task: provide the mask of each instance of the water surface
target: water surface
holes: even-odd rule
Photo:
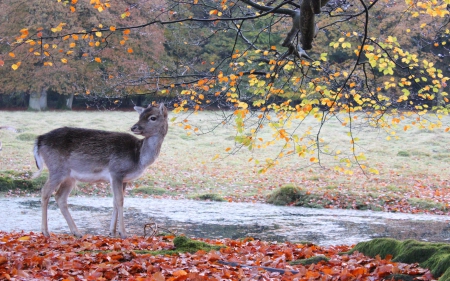
[[[278,241],[307,241],[322,245],[352,244],[378,237],[389,237],[399,239],[412,239],[437,242],[450,242],[450,218],[445,216],[350,210],[324,209],[313,209],[298,207],[286,207],[257,203],[206,202],[202,201],[143,198],[125,198],[125,223],[128,233],[132,235],[144,235],[144,225],[155,221],[159,226],[191,237],[214,238],[231,238],[236,239],[250,236],[255,238]],[[112,198],[82,197],[69,197],[69,207],[76,224],[82,233],[108,235],[112,210]],[[41,217],[40,198],[0,198],[0,222],[0,230],[9,231],[40,231]],[[50,231],[57,233],[69,233],[68,226],[52,198],[49,208],[48,221]]]

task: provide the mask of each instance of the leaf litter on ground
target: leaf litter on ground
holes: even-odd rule
[[[394,263],[388,255],[384,260],[379,257],[371,258],[357,252],[350,255],[341,253],[349,251],[352,247],[344,245],[323,247],[308,243],[300,244],[287,242],[283,243],[269,242],[247,238],[239,240],[223,239],[194,239],[193,242],[199,241],[214,246],[210,249],[175,253],[169,251],[176,249],[173,235],[143,238],[136,236],[125,239],[112,238],[102,236],[86,235],[79,239],[66,234],[53,234],[48,238],[41,234],[30,232],[0,232],[0,280],[61,280],[65,281],[80,280],[154,280],[158,281],[169,280],[384,280],[395,280],[395,276],[409,276],[421,280],[434,280],[429,270],[421,268],[416,264]],[[316,259],[316,263],[297,263],[292,261],[314,258],[318,256],[327,258]],[[190,239],[183,238],[183,243],[189,243]]]

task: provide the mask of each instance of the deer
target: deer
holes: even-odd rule
[[[33,151],[38,170],[32,177],[37,178],[44,169],[44,164],[48,168],[49,176],[41,191],[41,203],[42,219],[41,230],[44,236],[50,237],[48,227],[47,210],[50,197],[56,191],[55,200],[73,235],[77,237],[82,237],[68,209],[67,199],[77,182],[109,182],[113,193],[113,211],[110,226],[110,235],[116,237],[117,223],[119,235],[122,239],[127,238],[123,216],[124,194],[127,183],[139,177],[156,159],[159,155],[161,147],[168,130],[168,112],[163,103],[158,106],[149,105],[146,109],[135,105],[134,109],[139,113],[139,121],[131,127],[131,133],[145,137],[140,139],[128,133],[114,132],[82,128],[66,127],[59,128],[37,137]]]

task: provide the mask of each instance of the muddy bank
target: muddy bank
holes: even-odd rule
[[[162,227],[194,237],[217,238],[231,238],[235,239],[249,236],[267,240],[286,241],[308,241],[322,245],[352,244],[378,237],[389,237],[399,239],[415,239],[425,241],[450,242],[450,217],[444,216],[348,210],[320,209],[313,209],[297,207],[284,207],[255,203],[208,202],[188,200],[125,198],[125,223],[129,234],[144,235],[144,225],[153,221]],[[112,198],[80,197],[70,197],[69,202],[70,210],[79,229],[84,233],[107,235],[112,208]],[[40,198],[0,198],[0,230],[9,231],[40,231]],[[49,228],[51,232],[68,233],[68,227],[58,208],[52,199],[49,209]]]

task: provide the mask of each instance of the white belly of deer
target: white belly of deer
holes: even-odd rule
[[[131,173],[125,175],[124,179],[123,180],[124,182],[128,182],[138,178],[140,177],[144,170],[145,169],[139,169]]]
[[[108,169],[105,169],[95,173],[91,172],[80,172],[75,170],[71,170],[70,175],[70,176],[78,181],[83,182],[99,182],[104,181],[108,182],[111,178],[110,173]]]

